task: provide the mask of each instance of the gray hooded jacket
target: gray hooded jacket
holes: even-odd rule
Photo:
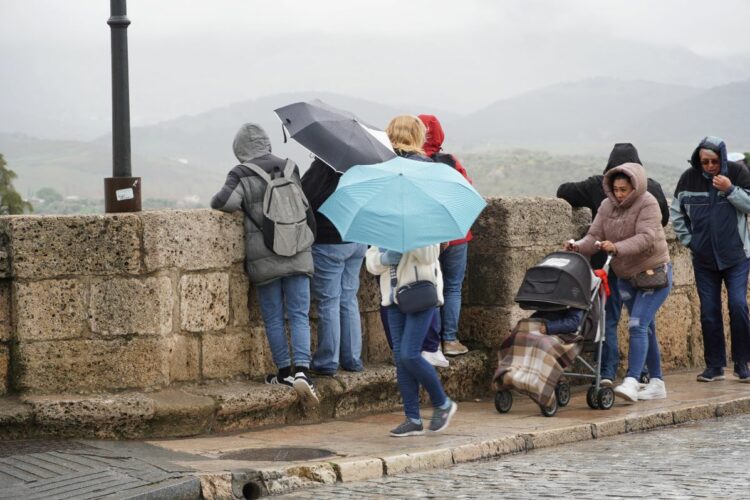
[[[263,285],[280,278],[301,274],[312,276],[314,271],[312,255],[310,249],[289,257],[279,256],[266,247],[260,228],[263,217],[262,203],[266,185],[264,181],[244,165],[238,165],[229,172],[224,187],[211,199],[211,207],[226,212],[244,211],[244,220],[246,255],[246,269],[251,281],[256,285]],[[258,124],[248,123],[242,126],[235,136],[233,146],[235,155],[240,162],[257,164],[274,178],[276,170],[283,171],[286,161],[272,154],[270,140],[264,130]],[[295,168],[293,179],[300,185],[299,170]]]

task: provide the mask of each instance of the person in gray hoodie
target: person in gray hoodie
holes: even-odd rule
[[[274,178],[282,174],[286,161],[272,154],[269,137],[259,125],[247,122],[238,130],[233,143],[234,153],[241,164],[234,167],[229,173],[223,188],[211,199],[211,207],[225,212],[244,211],[246,270],[251,282],[255,286],[267,337],[278,373],[266,376],[265,383],[286,385],[294,388],[302,398],[315,404],[319,402],[309,371],[311,356],[311,344],[309,319],[310,297],[310,279],[314,271],[312,255],[309,248],[290,257],[279,256],[266,246],[262,232],[263,210],[262,204],[267,182],[245,165],[251,163],[258,166]],[[289,321],[294,362],[293,367],[284,326],[285,311]],[[299,172],[295,165],[293,177],[294,182],[301,185]]]

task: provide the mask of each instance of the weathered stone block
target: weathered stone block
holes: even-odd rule
[[[514,298],[522,282],[527,269],[538,263],[544,256],[551,252],[559,249],[558,245],[522,248],[495,248],[491,254],[481,254],[471,249],[468,264],[470,278],[468,304],[475,305],[513,306]]]
[[[89,323],[92,332],[108,335],[147,334],[170,334],[173,328],[172,315],[174,299],[172,283],[168,276],[148,278],[117,278],[94,282],[91,287]]]
[[[18,340],[42,340],[75,338],[80,337],[85,330],[86,324],[86,300],[87,290],[84,284],[74,278],[64,280],[47,280],[35,282],[16,282],[14,286],[14,306],[17,316],[16,336]]]
[[[222,330],[227,326],[229,315],[229,282],[227,273],[218,273],[195,274],[183,275],[180,281],[180,293],[181,299],[180,303],[181,325],[182,329],[191,332],[205,332]]]
[[[42,342],[20,343],[18,347],[17,371],[14,375],[19,389],[41,393],[81,392],[135,388],[146,388],[167,384],[169,380],[169,340],[155,337],[137,337],[132,339],[120,338],[109,340],[82,339]]]
[[[171,340],[169,359],[170,363],[169,368],[169,378],[170,382],[199,380],[200,376],[200,365],[201,343],[200,339],[193,336],[175,335]]]
[[[694,273],[692,265],[692,259],[691,252],[680,244],[672,244],[669,249],[670,253],[670,257],[673,267],[673,287],[688,286],[694,286],[695,282]]]
[[[474,239],[471,243],[479,253],[490,254],[499,247],[517,247],[547,245],[554,244],[561,246],[564,241],[576,235],[576,229],[573,225],[571,208],[564,200],[538,197],[525,197],[523,198],[497,198],[488,200],[488,205],[473,227]]]
[[[386,338],[385,331],[380,315],[379,311],[367,312],[362,313],[363,327],[363,344],[365,345],[366,361],[372,363],[377,363],[388,362],[391,358],[392,354]]]
[[[693,327],[693,317],[690,302],[686,295],[678,293],[672,293],[658,311],[656,319],[657,333],[657,338],[659,342],[663,370],[670,370],[680,367],[690,366],[690,333]]]
[[[233,334],[225,334],[209,334],[203,335],[202,342],[203,361],[202,376],[206,378],[226,378],[248,373],[250,369],[250,351],[253,338],[247,333]]]
[[[379,282],[379,278],[369,273],[363,264],[360,273],[360,284],[358,292],[358,301],[360,312],[366,312],[379,311],[381,300],[381,296]]]
[[[331,461],[337,473],[338,480],[342,482],[356,482],[379,478],[383,476],[383,464],[380,459],[372,458],[339,458]]]
[[[592,428],[590,424],[586,424],[554,429],[552,429],[529,433],[530,445],[533,449],[537,449],[547,447],[593,439]]]
[[[26,402],[32,406],[37,425],[53,430],[57,437],[87,435],[102,439],[135,437],[141,435],[146,424],[154,415],[155,403],[143,394],[130,395],[81,397],[77,396],[39,396],[26,398]]]
[[[39,279],[71,275],[96,275],[121,273],[136,274],[140,272],[140,220],[138,215],[128,214],[109,215],[43,216],[18,216],[8,221],[12,268],[12,275],[17,278]]]
[[[413,472],[435,468],[452,466],[453,462],[452,453],[450,449],[436,449],[427,451],[392,456],[382,457],[387,475],[394,475]]]
[[[263,329],[256,327],[247,327],[239,331],[234,331],[223,334],[204,334],[202,341],[203,363],[203,378],[225,378],[243,374],[251,376],[257,376],[276,371]]]
[[[229,287],[231,326],[247,326],[250,322],[250,311],[248,305],[250,286],[249,279],[245,273],[234,271],[229,276]],[[257,308],[257,299],[254,304]]]
[[[473,340],[487,347],[499,348],[502,343],[520,318],[528,316],[530,312],[522,310],[516,306],[511,308],[486,306],[469,306],[462,309],[459,332],[460,330],[462,340]]]
[[[628,432],[635,432],[648,430],[660,427],[668,426],[674,424],[674,417],[672,411],[665,410],[663,411],[657,411],[653,413],[641,415],[629,418],[626,418],[626,428]]]
[[[6,341],[10,339],[12,334],[11,313],[11,284],[10,280],[2,280],[0,283],[0,342]]]
[[[144,262],[148,271],[164,268],[176,267],[185,270],[192,270],[218,268],[225,268],[244,259],[244,234],[242,214],[228,214],[207,209],[198,210],[162,210],[142,213],[143,239],[145,254]]]
[[[471,461],[495,457],[526,450],[526,441],[522,436],[516,435],[485,441],[458,446],[452,449],[453,459],[455,464]]]
[[[10,358],[9,349],[4,345],[0,345],[0,396],[1,396],[7,393],[9,384],[9,374]]]

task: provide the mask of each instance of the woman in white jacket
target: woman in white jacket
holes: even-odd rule
[[[424,429],[420,415],[419,400],[419,391],[420,385],[425,388],[430,397],[434,409],[428,430],[438,432],[446,428],[457,409],[457,404],[447,397],[434,367],[421,356],[422,344],[430,321],[434,313],[434,307],[420,312],[404,314],[396,307],[387,307],[397,303],[394,298],[396,290],[403,286],[416,281],[432,281],[436,286],[439,305],[443,303],[443,286],[439,263],[440,246],[436,244],[410,251],[404,254],[389,250],[382,250],[376,247],[371,247],[366,254],[366,265],[369,272],[380,277],[381,304],[387,308],[388,321],[392,336],[394,360],[397,368],[397,382],[402,396],[406,418],[404,422],[390,432],[391,436],[400,437],[424,434]],[[392,279],[395,270],[395,287]]]

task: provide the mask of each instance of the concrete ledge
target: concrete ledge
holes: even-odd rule
[[[399,408],[400,402],[393,365],[369,365],[363,372],[355,373],[342,372],[335,377],[321,377],[314,379],[322,402],[318,408],[309,408],[301,404],[295,391],[287,386],[271,386],[255,381],[216,382],[202,385],[190,384],[154,392],[123,392],[115,394],[75,395],[29,395],[18,398],[0,398],[0,439],[14,439],[36,437],[80,437],[110,439],[125,438],[129,439],[191,436],[215,432],[241,431],[295,423],[313,423],[332,418],[359,416]],[[488,371],[486,352],[475,351],[453,360],[450,369],[441,370],[441,375],[446,381],[446,387],[458,387],[451,395],[457,399],[481,396],[473,392],[484,390],[476,381],[486,379]]]

